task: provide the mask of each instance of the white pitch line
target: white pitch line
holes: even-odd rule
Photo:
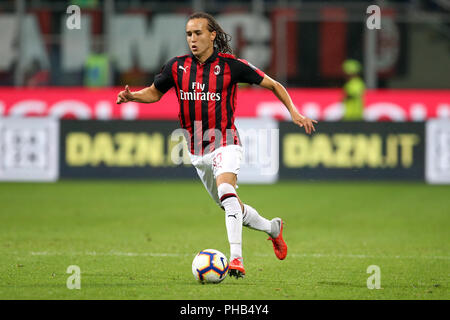
[[[118,251],[104,252],[89,251],[83,252],[63,252],[41,251],[39,252],[33,251],[29,253],[34,256],[62,256],[66,255],[105,256],[118,256],[141,257],[182,257],[195,256],[195,254],[181,253],[159,253],[145,252],[141,253],[133,252],[116,252]],[[358,254],[332,254],[310,253],[298,254],[300,253],[288,253],[288,257],[295,258],[342,258],[365,259],[416,259],[443,260],[450,260],[450,256],[398,256],[400,255],[392,256],[381,256]],[[253,256],[264,257],[272,256],[273,254],[254,253]]]
[[[53,256],[74,255],[97,256],[131,256],[129,257],[135,256],[144,257],[148,256],[153,257],[176,257],[189,256],[192,254],[170,253],[149,253],[151,252],[146,253],[126,252],[114,252],[116,251],[108,252],[98,252],[94,251],[78,252],[55,252],[47,251],[35,252],[33,251],[29,253],[34,256]],[[192,256],[196,256],[193,253]]]

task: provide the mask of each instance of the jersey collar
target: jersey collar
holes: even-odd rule
[[[214,48],[214,50],[211,56],[207,59],[206,59],[204,63],[200,63],[191,51],[190,55],[194,61],[198,64],[204,65],[208,63],[211,63],[216,60],[216,59],[218,55],[218,49],[216,48]]]

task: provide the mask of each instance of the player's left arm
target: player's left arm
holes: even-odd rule
[[[315,124],[319,123],[301,114],[297,109],[293,103],[291,98],[284,86],[277,81],[265,74],[263,79],[259,85],[263,87],[272,91],[276,96],[286,107],[290,113],[291,116],[294,123],[301,127],[303,127],[308,135],[315,131],[314,123]]]

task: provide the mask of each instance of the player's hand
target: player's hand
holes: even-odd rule
[[[119,104],[131,101],[133,101],[134,98],[132,93],[131,93],[128,85],[126,85],[125,88],[125,90],[121,91],[118,95],[116,103]]]
[[[314,124],[315,124],[319,123],[315,120],[313,120],[300,114],[297,113],[292,115],[292,119],[294,123],[300,127],[304,127],[306,133],[309,134],[310,134],[316,131],[315,130]]]

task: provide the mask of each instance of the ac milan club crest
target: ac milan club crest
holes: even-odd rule
[[[217,75],[220,73],[221,69],[219,65],[216,65],[214,69],[214,74]]]

